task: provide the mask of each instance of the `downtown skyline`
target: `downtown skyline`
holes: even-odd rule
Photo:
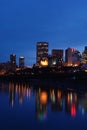
[[[13,53],[17,55],[17,58],[21,57],[19,56],[24,56],[25,58],[25,64],[27,65],[31,65],[36,62],[36,43],[39,41],[45,41],[49,43],[49,54],[51,54],[51,50],[54,49],[67,49],[68,47],[73,48],[75,48],[81,52],[85,49],[84,48],[87,44],[87,24],[86,26],[87,18],[86,16],[87,12],[87,1],[85,0],[80,0],[74,1],[76,0],[71,1],[67,0],[68,1],[62,0],[56,0],[52,1],[46,0],[43,1],[39,0],[29,0],[22,1],[24,0],[19,1],[15,0],[16,1],[7,0],[9,1],[3,0],[1,0],[0,3],[0,31],[0,62],[4,62],[8,60],[9,59],[9,55]]]
[[[87,46],[85,46],[83,52],[82,53],[78,50],[76,49],[78,48],[73,48],[67,47],[64,51],[63,48],[59,49],[60,48],[52,48],[51,53],[48,51],[50,50],[49,47],[49,43],[47,42],[40,42],[40,41],[36,43],[35,55],[35,59],[32,63],[28,64],[25,63],[27,62],[26,61],[31,59],[32,57],[29,59],[25,59],[27,58],[23,56],[25,55],[21,55],[18,57],[19,56],[15,53],[11,53],[11,54],[7,56],[10,57],[4,61],[0,62],[0,63],[4,63],[9,62],[11,61],[11,57],[10,59],[11,55],[13,55],[13,58],[15,55],[15,59],[16,61],[15,62],[17,66],[20,66],[20,59],[23,58],[24,62],[23,60],[24,63],[22,64],[26,64],[24,66],[33,66],[33,65],[38,63],[37,60],[38,54],[37,56],[38,48],[37,47],[38,43],[43,44],[41,45],[46,44],[47,44],[47,55],[49,56],[46,56],[49,57],[53,55],[53,50],[55,54],[56,52],[54,51],[62,51],[63,61],[66,62],[66,53],[67,49],[71,50],[72,52],[73,50],[79,52],[82,57],[82,54],[87,50]],[[39,54],[41,51],[45,52],[42,50],[40,50]],[[39,47],[39,49],[40,49],[40,48]],[[44,49],[45,49],[45,48],[44,47]],[[73,52],[72,53],[73,55]],[[50,58],[48,58],[48,59],[49,59]],[[30,60],[30,62],[31,62],[31,61]],[[46,57],[45,57],[45,58],[46,58]]]

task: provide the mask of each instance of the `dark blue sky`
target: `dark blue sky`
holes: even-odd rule
[[[9,55],[14,52],[17,56],[17,61],[20,55],[25,56],[25,61],[27,65],[30,65],[36,61],[36,42],[39,41],[45,41],[49,42],[49,53],[51,53],[51,50],[56,48],[57,49],[64,49],[64,50],[68,47],[74,47],[81,51],[83,51],[85,46],[87,45],[87,0],[0,0],[0,62],[7,61],[9,60]]]

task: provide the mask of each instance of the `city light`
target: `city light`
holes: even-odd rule
[[[42,104],[46,104],[47,103],[47,99],[48,97],[46,92],[41,92],[40,95],[40,103]]]
[[[48,66],[48,60],[46,58],[45,60],[41,60],[40,62],[41,66]]]

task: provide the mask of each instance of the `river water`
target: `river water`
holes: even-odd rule
[[[41,84],[38,83],[37,85],[33,84],[33,80],[32,82],[26,83],[22,83],[4,82],[0,82],[0,130],[6,130],[4,129],[13,130],[19,130],[17,129],[24,130],[34,130],[32,129],[43,130],[47,129],[51,130],[55,129],[64,130],[73,130],[77,129],[87,130],[87,91],[79,91],[71,89],[68,89],[66,86],[64,89],[60,87],[62,85],[56,87],[52,85],[51,87],[45,84],[43,87],[43,83]]]

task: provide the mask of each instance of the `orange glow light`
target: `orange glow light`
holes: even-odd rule
[[[47,102],[47,93],[45,92],[41,92],[40,97],[40,103],[42,104],[46,104]]]
[[[48,60],[41,60],[40,64],[43,66],[48,66]]]

